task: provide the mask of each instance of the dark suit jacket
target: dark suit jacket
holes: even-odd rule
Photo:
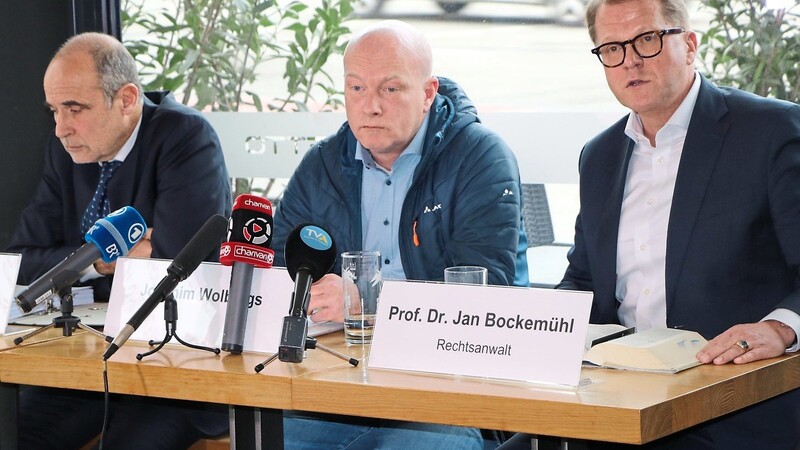
[[[703,79],[687,133],[676,181],[668,227],[666,266],[666,291],[667,325],[695,330],[710,339],[736,324],[757,322],[777,307],[800,312],[800,109],[796,104],[767,99],[733,89],[718,88]],[[628,118],[624,118],[586,144],[580,159],[580,211],[576,224],[575,244],[568,256],[570,263],[559,288],[593,290],[594,296],[591,318],[592,323],[617,323],[616,276],[618,227],[628,164],[634,144],[623,132]],[[800,405],[782,411],[781,420],[788,419],[797,443],[800,412]],[[753,448],[738,442],[732,448]],[[764,439],[763,428],[756,432]]]
[[[144,103],[142,121],[134,147],[107,185],[111,211],[127,205],[133,206],[144,218],[148,227],[152,229],[152,257],[173,259],[209,217],[215,214],[229,214],[231,207],[230,183],[218,137],[212,127],[200,113],[179,103],[166,92],[148,92]],[[29,284],[84,243],[80,229],[81,219],[98,182],[99,164],[75,164],[54,135],[47,149],[42,179],[29,206],[24,210],[8,250],[23,254],[18,283]],[[110,277],[104,277],[94,284],[102,301],[110,285]]]

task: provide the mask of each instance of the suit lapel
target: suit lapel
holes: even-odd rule
[[[675,299],[676,289],[694,227],[710,180],[719,156],[728,126],[719,120],[727,113],[727,106],[720,91],[703,78],[701,86],[687,133],[677,175],[670,213],[668,228],[665,275],[667,309]]]
[[[602,218],[600,222],[600,236],[606,236],[609,238],[600,240],[602,247],[599,254],[606,255],[606,264],[602,264],[608,272],[608,279],[616,280],[617,250],[621,207],[623,198],[628,168],[634,145],[633,141],[622,132],[618,134],[621,138],[619,142],[613,146],[617,149],[615,153],[618,158],[613,161],[614,170],[610,179],[611,186]]]
[[[617,246],[619,230],[620,214],[629,163],[632,154],[634,143],[623,131],[627,120],[623,119],[619,125],[619,130],[610,134],[616,138],[608,143],[610,157],[606,159],[609,166],[607,170],[609,189],[598,191],[590,198],[603,202],[603,211],[599,219],[596,233],[597,253],[601,262],[595,266],[598,272],[592,275],[596,297],[595,305],[597,317],[593,319],[612,323],[617,321],[616,281],[617,277]]]
[[[109,183],[110,189],[108,195],[112,210],[120,208],[124,206],[132,206],[134,202],[137,189],[137,181],[140,177],[137,170],[140,166],[140,160],[147,156],[143,153],[142,147],[143,136],[145,136],[147,125],[157,106],[145,96],[141,125],[132,149]]]

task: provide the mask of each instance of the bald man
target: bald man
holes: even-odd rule
[[[457,265],[476,265],[488,268],[489,284],[528,286],[526,239],[522,217],[522,204],[518,165],[511,151],[500,137],[480,124],[475,107],[458,85],[448,79],[432,76],[432,51],[426,39],[416,29],[400,21],[383,21],[367,29],[352,39],[344,54],[345,100],[347,121],[338,132],[311,148],[293,175],[276,212],[274,242],[277,265],[286,264],[282,251],[288,233],[295,225],[309,221],[329,231],[339,251],[364,250],[381,251],[384,279],[443,280],[444,268]],[[324,416],[300,416],[287,414],[285,421],[286,449],[325,448],[482,449],[484,443],[477,429],[404,422]],[[328,274],[312,286],[309,310],[312,321],[343,321],[341,261],[337,260],[334,274]]]
[[[52,113],[56,128],[46,151],[42,178],[29,206],[23,211],[8,251],[23,254],[18,283],[29,284],[82,245],[87,226],[91,226],[97,216],[130,204],[142,215],[148,226],[148,235],[132,249],[130,256],[173,259],[205,221],[214,214],[228,214],[231,207],[231,187],[217,135],[200,113],[177,102],[168,92],[142,92],[134,60],[120,42],[108,35],[87,32],[69,39],[51,60],[44,77],[45,103]],[[227,431],[227,416],[223,408],[212,412],[204,405],[126,397],[111,401],[111,418],[105,441],[106,448],[185,448],[201,437]],[[101,394],[30,388],[20,390],[20,448],[79,448],[100,432],[104,407]],[[93,286],[96,301],[107,300],[115,265],[96,261],[81,279]],[[100,172],[113,166],[105,194],[96,193]],[[95,203],[100,209],[88,206],[95,195],[105,201]]]

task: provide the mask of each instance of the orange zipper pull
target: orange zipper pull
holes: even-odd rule
[[[416,247],[419,247],[420,245],[419,238],[416,231],[417,227],[418,221],[415,220],[413,224],[413,242]]]

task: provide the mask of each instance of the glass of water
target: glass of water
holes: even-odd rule
[[[455,266],[446,268],[444,272],[444,279],[445,283],[463,284],[482,285],[487,285],[488,281],[488,272],[486,268],[479,266]]]
[[[373,332],[377,307],[382,287],[381,264],[381,254],[377,251],[353,251],[342,253],[342,271],[344,306],[344,325],[346,344],[355,345],[371,343]]]

